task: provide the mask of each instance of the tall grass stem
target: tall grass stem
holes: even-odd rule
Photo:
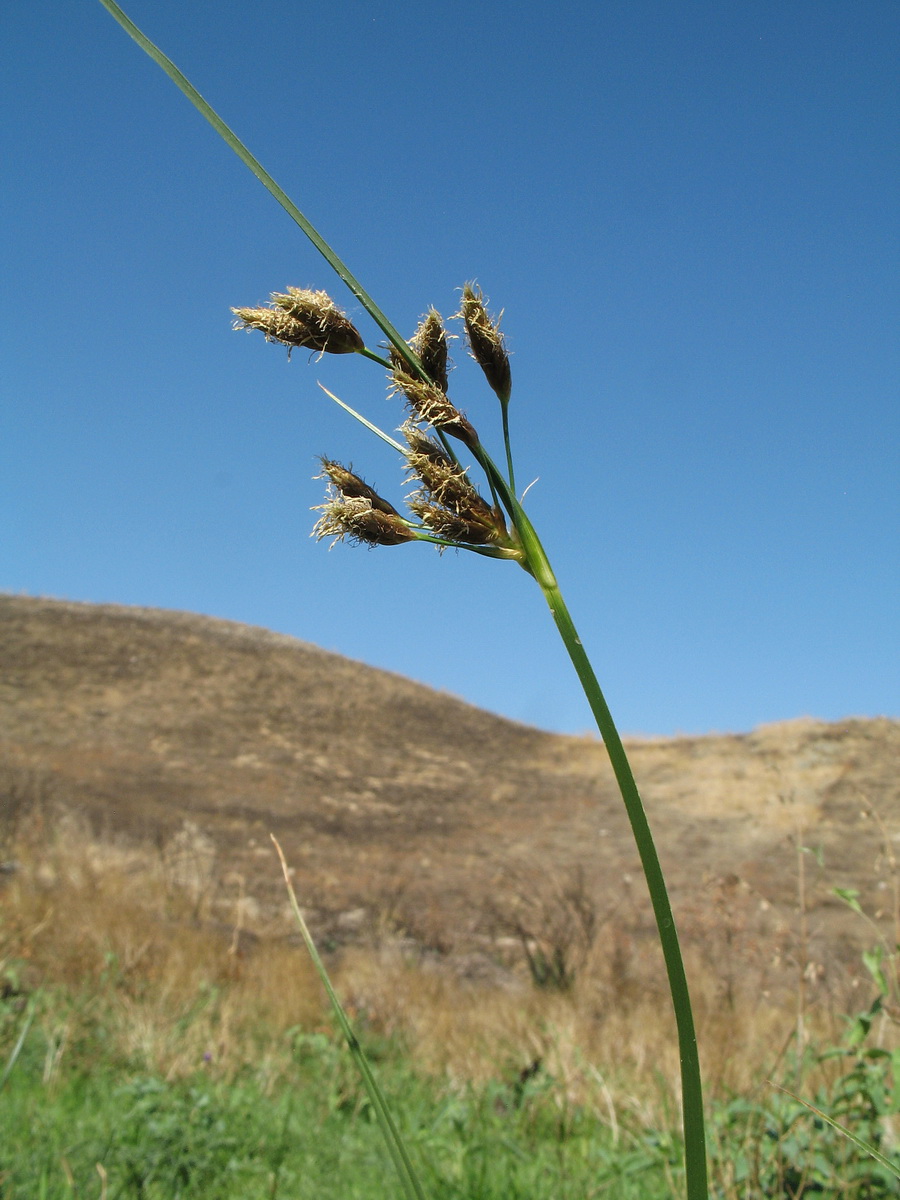
[[[102,5],[147,54],[172,80],[241,160],[297,224],[339,277],[356,297],[392,344],[418,374],[423,374],[421,363],[404,339],[345,264],[283,190],[178,68],[127,16],[114,0],[99,0]]]
[[[0,1091],[5,1086],[10,1076],[22,1050],[36,1013],[37,996],[33,994],[29,1001],[26,1013],[16,1042],[0,1075]]]
[[[288,892],[291,909],[299,927],[308,952],[328,996],[337,1020],[361,1077],[408,1200],[426,1200],[401,1135],[394,1121],[384,1096],[372,1072],[365,1054],[354,1032],[344,1009],[334,989],[298,904],[285,857],[281,847],[274,835],[270,835],[278,854]]]
[[[564,601],[544,548],[514,492],[506,408],[503,404],[504,438],[509,465],[510,483],[503,476],[479,442],[471,449],[514,523],[524,554],[523,566],[539,584],[588,701],[605,744],[633,832],[651,898],[665,963],[676,1021],[681,1068],[687,1200],[708,1200],[708,1191],[702,1086],[690,997],[677,932],[661,867],[644,808],[626,753],[598,681]],[[288,213],[370,315],[402,357],[421,378],[429,379],[417,356],[332,248],[181,72],[126,16],[114,0],[99,0],[124,29],[169,76]],[[343,1029],[346,1019],[321,964],[292,894],[292,902],[314,963],[322,976]],[[404,1155],[399,1171],[408,1195],[423,1200]],[[382,1121],[382,1111],[392,1138],[398,1136],[385,1106],[375,1108]],[[352,1051],[359,1046],[347,1022],[345,1032]],[[365,1080],[372,1076],[364,1057],[358,1061]]]
[[[641,797],[621,738],[597,678],[562,595],[545,551],[531,521],[485,450],[479,446],[474,453],[487,473],[495,482],[519,534],[527,568],[540,586],[589,704],[604,742],[630,823],[650,895],[666,969],[676,1022],[681,1070],[687,1200],[707,1200],[708,1192],[704,1115],[699,1055],[689,990],[678,935],[661,865]]]

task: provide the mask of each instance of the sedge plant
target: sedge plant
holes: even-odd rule
[[[631,826],[652,903],[674,1011],[680,1055],[687,1200],[708,1200],[702,1085],[691,1001],[672,908],[646,813],[620,736],[588,656],[582,644],[546,552],[516,490],[509,422],[512,376],[503,334],[477,286],[465,284],[459,314],[470,353],[499,404],[504,452],[503,467],[494,461],[475,426],[450,398],[448,380],[448,334],[439,313],[429,310],[410,339],[404,338],[322,236],[174,64],[129,19],[113,0],[100,1],[141,48],[162,68],[294,220],[383,333],[387,345],[373,349],[325,291],[292,287],[272,293],[270,305],[234,308],[236,328],[261,331],[268,341],[325,355],[359,354],[387,373],[389,387],[407,408],[399,441],[329,393],[332,398],[394,449],[413,489],[403,508],[394,505],[336,459],[320,460],[328,493],[313,531],[316,537],[389,548],[418,542],[474,553],[521,567],[542,592],[605,744]],[[472,480],[480,472],[481,490]]]

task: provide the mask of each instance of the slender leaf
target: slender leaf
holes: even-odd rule
[[[787,1095],[804,1108],[847,1138],[851,1142],[867,1154],[897,1178],[900,1179],[900,1164],[894,1163],[878,1151],[874,1146],[860,1138],[850,1130],[825,1112],[781,1085],[769,1080],[770,1084]]]
[[[0,1078],[0,1091],[5,1086],[11,1074],[17,1060],[22,1050],[28,1033],[33,1022],[36,1010],[36,999],[33,995],[29,1002],[18,1038],[10,1054]]]
[[[178,68],[127,16],[113,0],[99,0],[104,7],[146,53],[173,81],[301,229],[336,273],[360,302],[397,350],[418,373],[423,374],[420,361],[393,325],[345,264],[278,184]]]
[[[298,904],[286,860],[281,847],[274,835],[270,835],[279,857],[289,896],[291,908],[315,968],[324,986],[352,1056],[360,1073],[403,1187],[410,1200],[425,1200],[425,1194],[420,1185],[401,1135],[393,1119],[384,1096],[372,1072],[366,1057],[328,975]]]

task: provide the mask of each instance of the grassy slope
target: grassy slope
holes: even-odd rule
[[[268,831],[276,832],[296,870],[300,894],[317,935],[336,944],[364,941],[385,915],[417,944],[489,971],[497,936],[552,923],[552,912],[521,913],[523,900],[549,911],[580,876],[600,922],[635,937],[650,923],[646,898],[637,884],[635,854],[602,746],[592,739],[561,738],[513,724],[406,680],[261,630],[184,614],[0,597],[0,830],[39,807],[73,806],[90,818],[93,828],[180,859],[206,890],[214,919],[231,924],[238,890],[245,899],[244,929],[261,935],[284,904],[277,872],[272,870]],[[747,735],[634,742],[631,747],[687,946],[764,994],[793,993],[797,974],[798,842],[822,851],[825,873],[807,860],[807,958],[823,968],[814,978],[829,985],[860,960],[859,924],[828,896],[830,885],[857,886],[874,913],[892,883],[881,829],[862,813],[870,804],[889,826],[900,816],[895,764],[900,753],[900,722],[877,720],[775,725]]]
[[[409,683],[270,634],[193,617],[0,598],[0,857],[17,865],[0,880],[0,1063],[11,1051],[31,1001],[37,1017],[0,1100],[0,1196],[363,1196],[392,1194],[384,1152],[287,922],[265,830],[273,824],[284,838],[343,995],[381,1059],[382,1078],[433,1166],[434,1196],[540,1196],[668,1196],[675,1065],[657,958],[643,938],[643,900],[629,886],[630,852],[617,812],[604,806],[609,781],[601,746],[520,728]],[[778,726],[748,736],[639,743],[633,751],[676,876],[698,1007],[702,1056],[720,1144],[716,1174],[724,1200],[800,1188],[795,1161],[824,1152],[829,1195],[878,1197],[898,1194],[895,1184],[854,1183],[835,1142],[774,1103],[764,1077],[783,1078],[830,1105],[847,1062],[833,1059],[794,1074],[789,1046],[798,1029],[827,1043],[842,1036],[842,1012],[866,1006],[874,993],[864,971],[847,967],[890,923],[899,877],[889,846],[897,814],[895,721]],[[566,991],[531,986],[518,934],[527,931],[532,951],[564,950],[573,977]],[[859,1128],[892,1129],[884,1076],[854,1080],[850,1110]],[[859,886],[868,910],[883,917],[869,926],[833,900],[831,885]],[[873,1025],[873,1038],[893,1048],[892,1002]],[[824,868],[801,850],[804,842],[824,847]],[[517,1081],[540,1062],[524,1093]]]

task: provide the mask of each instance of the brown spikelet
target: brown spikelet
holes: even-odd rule
[[[342,541],[346,538],[355,544],[380,545],[397,545],[416,539],[416,535],[399,516],[391,516],[372,507],[371,502],[362,497],[351,498],[335,497],[317,508],[323,511],[311,534],[319,540],[326,537],[333,537],[335,541]]]
[[[237,318],[235,329],[257,329],[263,332],[268,340],[276,341],[289,347],[304,347],[315,351],[339,354],[357,352],[365,348],[364,340],[351,322],[324,291],[314,291],[289,287],[285,293],[273,293],[271,307],[243,308],[231,309]]]
[[[415,419],[458,439],[471,448],[476,447],[479,443],[477,432],[461,411],[456,408],[441,389],[436,385],[417,378],[407,372],[404,365],[395,365],[393,373],[393,389],[405,395],[410,411]]]
[[[409,341],[409,345],[419,359],[428,377],[445,394],[448,386],[448,339],[441,315],[432,307],[419,324],[414,335]],[[391,347],[390,356],[393,368],[409,374],[410,368],[403,357],[395,347]]]
[[[348,538],[351,542],[371,545],[395,545],[417,539],[415,534],[394,507],[352,471],[336,461],[321,457],[323,472],[318,478],[326,478],[329,484],[329,494],[324,504],[314,507],[322,513],[311,533],[317,540],[331,536],[337,542]]]
[[[422,499],[411,499],[410,508],[431,531],[438,536],[454,542],[482,545],[494,544],[498,541],[496,528],[485,525],[464,515],[456,513]]]
[[[439,445],[408,421],[402,430],[410,448],[407,457],[409,474],[422,485],[410,497],[410,508],[429,528],[443,536],[476,544],[492,544],[511,545],[502,512],[486,502],[470,481],[467,472],[450,458]]]
[[[459,314],[465,323],[467,337],[472,355],[479,364],[489,384],[504,404],[508,403],[511,393],[511,368],[503,337],[499,329],[500,319],[493,319],[488,313],[480,290],[468,283],[463,286],[462,308]]]
[[[440,314],[432,307],[423,319],[411,341],[413,347],[430,379],[446,394],[448,386],[448,349],[447,336]]]
[[[374,509],[384,513],[396,516],[400,515],[394,507],[383,498],[360,477],[336,461],[321,457],[323,472],[318,478],[326,478],[345,499],[362,498],[368,500]]]

